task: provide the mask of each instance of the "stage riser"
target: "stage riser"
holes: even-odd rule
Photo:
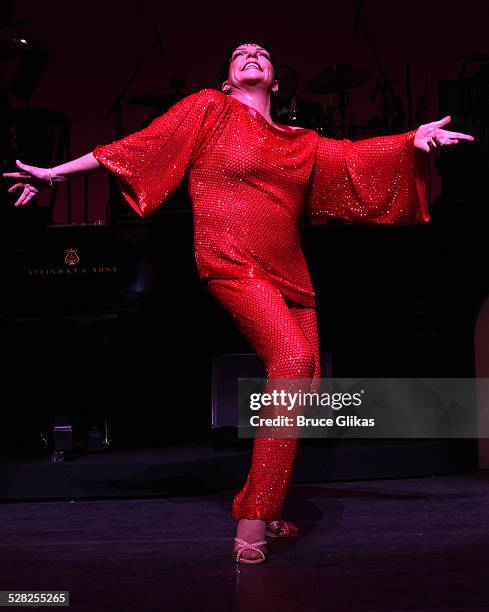
[[[81,457],[75,461],[53,464],[46,459],[25,463],[4,460],[0,472],[0,500],[117,498],[135,498],[203,494],[223,490],[240,488],[244,483],[250,463],[249,450],[215,451],[210,447],[195,446],[175,449],[146,449],[139,451],[116,451],[102,455]],[[293,483],[332,482],[354,480],[424,477],[469,471],[477,468],[476,443],[472,440],[392,440],[353,440],[343,441],[335,440],[329,447],[300,448],[292,479]]]

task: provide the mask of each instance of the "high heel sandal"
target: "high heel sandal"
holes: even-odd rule
[[[266,529],[265,533],[266,537],[275,538],[284,538],[297,537],[300,532],[294,523],[286,521],[281,519],[273,521],[268,521],[266,524]]]
[[[233,557],[237,563],[248,564],[259,564],[264,562],[266,558],[266,554],[257,546],[268,544],[265,540],[258,541],[251,543],[249,543],[239,538],[235,537],[234,539],[236,543],[233,552]],[[256,559],[251,559],[241,558],[242,553],[246,550],[252,550],[260,554],[260,557]]]

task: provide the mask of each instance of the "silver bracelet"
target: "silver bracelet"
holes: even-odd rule
[[[51,168],[48,168],[48,172],[49,182],[50,188],[53,189],[53,185],[51,173]]]

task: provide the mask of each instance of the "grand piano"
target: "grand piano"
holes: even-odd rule
[[[164,317],[162,306],[167,298],[165,291],[169,284],[176,292],[185,277],[187,295],[198,282],[192,255],[192,220],[188,211],[170,211],[162,219],[156,216],[148,220],[140,220],[135,214],[110,224],[50,224],[26,223],[26,218],[3,227],[3,243],[5,255],[2,259],[1,280],[3,289],[0,299],[0,318],[3,324],[38,330],[46,341],[52,387],[52,426],[46,445],[52,449],[52,461],[59,462],[80,450],[101,450],[111,447],[110,417],[113,392],[111,385],[111,336],[114,326],[123,321],[145,321],[155,316]],[[97,369],[97,390],[86,409],[85,431],[76,432],[77,417],[73,409],[77,395],[91,376],[89,363],[79,363],[71,358],[76,350],[78,339],[93,329],[97,330],[92,341],[94,356],[102,366]],[[178,265],[169,265],[175,258]],[[90,353],[85,358],[91,361]]]

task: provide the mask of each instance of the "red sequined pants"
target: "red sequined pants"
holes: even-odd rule
[[[271,283],[260,279],[213,279],[207,285],[210,292],[233,318],[237,326],[247,338],[252,348],[263,361],[268,378],[301,379],[320,378],[320,364],[316,309],[293,304],[284,297],[278,288]],[[234,498],[232,512],[235,519],[258,519],[270,521],[281,518],[285,499],[298,443],[298,438],[254,438],[251,468],[244,487]]]

